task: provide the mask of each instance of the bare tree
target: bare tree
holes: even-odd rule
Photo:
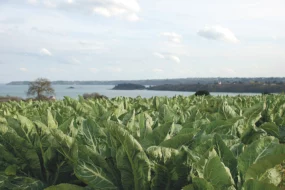
[[[53,87],[52,89],[51,82],[47,79],[43,78],[39,78],[32,82],[30,82],[29,87],[27,94],[28,96],[35,95],[37,96],[37,99],[44,99],[48,98],[45,96],[49,95],[53,95],[55,93]]]

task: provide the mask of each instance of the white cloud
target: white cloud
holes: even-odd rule
[[[58,68],[48,68],[48,71],[54,73],[61,73],[65,71],[65,70]]]
[[[99,0],[94,0],[93,12],[96,14],[106,17],[121,17],[127,20],[132,21],[138,21],[139,19],[138,15],[137,15],[140,10],[140,7],[137,1],[138,0],[107,0],[103,1]]]
[[[23,72],[27,72],[29,70],[26,68],[19,68],[19,70]]]
[[[96,68],[89,68],[89,71],[93,73],[99,72],[98,71],[98,69]]]
[[[165,56],[159,53],[156,52],[152,54],[157,57],[159,57],[157,58],[165,59]]]
[[[117,17],[130,21],[135,22],[133,21],[138,21],[139,19],[138,13],[140,12],[140,7],[138,1],[139,0],[79,0],[28,0],[29,5],[30,4],[41,4],[46,7],[49,8],[57,8],[67,10],[69,10],[87,12],[92,12],[92,13],[106,17]],[[36,3],[39,2],[41,3]]]
[[[56,8],[57,6],[58,5],[54,2],[49,0],[43,0],[43,3],[45,7],[52,8]]]
[[[75,58],[76,57],[71,57],[69,62],[72,64],[79,65],[81,64],[81,61]]]
[[[172,55],[169,55],[168,58],[173,61],[177,63],[180,63],[180,58],[176,56]]]
[[[107,47],[105,43],[101,42],[91,41],[87,41],[81,40],[78,42],[77,43],[81,45],[79,46],[78,47],[79,51],[85,50],[87,51],[91,51],[97,53],[102,53],[107,52],[109,51],[109,47]]]
[[[45,34],[60,36],[67,36],[67,35],[66,33],[55,30],[53,27],[50,27],[43,29],[35,27],[33,27],[30,29],[34,32],[36,32],[40,34],[47,35]]]
[[[42,48],[40,51],[40,53],[41,55],[52,56],[52,53],[48,50],[46,48]]]
[[[155,52],[154,54],[153,52],[153,55],[161,59],[167,59],[173,61],[177,63],[180,63],[180,58],[178,56],[170,54],[163,54]]]
[[[152,72],[157,73],[163,73],[165,71],[162,69],[154,68],[156,69],[152,69]]]
[[[115,73],[119,73],[122,72],[122,68],[118,67],[110,66],[108,67],[106,67],[105,70],[109,72]]]
[[[93,10],[94,12],[100,15],[107,17],[111,17],[112,15],[111,10],[108,9],[104,7],[95,7]]]
[[[202,29],[198,31],[198,35],[207,39],[214,40],[219,40],[232,43],[238,43],[239,41],[233,32],[227,28],[221,27],[223,26],[207,26]]]
[[[228,74],[236,74],[236,71],[234,69],[230,68],[225,68],[221,70],[223,71],[221,72]]]
[[[27,0],[28,3],[34,5],[38,3],[38,1],[36,0]]]
[[[175,43],[181,43],[182,39],[182,36],[176,33],[172,32],[163,32],[165,33],[161,33],[161,36],[168,38],[168,41]]]
[[[128,15],[126,18],[128,21],[135,22],[139,20],[139,19],[138,15],[133,13],[133,14]]]

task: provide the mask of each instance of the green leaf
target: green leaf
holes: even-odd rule
[[[285,159],[285,145],[281,144],[277,144],[271,143],[273,144],[268,144],[268,145],[262,152],[259,156],[260,157],[256,158],[253,164],[249,166],[245,176],[245,180],[250,179],[252,179],[261,180],[266,178],[267,181],[270,181],[270,183],[275,183],[278,175],[276,171],[274,170],[273,170],[275,166],[282,163]]]
[[[226,166],[230,169],[231,174],[237,184],[238,179],[237,162],[237,160],[234,155],[231,151],[226,145],[220,136],[216,134],[214,137],[214,142],[216,151],[220,157],[222,161],[225,165]]]
[[[171,122],[175,122],[177,118],[176,117],[176,116],[173,111],[169,106],[164,104],[165,105],[161,105],[159,109],[159,120],[163,122],[164,123]]]
[[[227,102],[224,102],[222,106],[222,112],[225,118],[226,119],[238,117],[238,115],[233,108],[229,105],[228,104]]]
[[[216,188],[214,189],[223,189],[228,188],[234,185],[235,184],[230,172],[229,168],[228,168],[221,162],[220,158],[216,156],[216,157],[211,158],[207,163],[204,170],[204,178],[209,182]]]
[[[61,184],[54,186],[50,186],[50,187],[43,189],[46,190],[83,190],[86,188],[82,187],[76,185],[68,184]]]
[[[259,180],[263,182],[264,182],[268,183],[273,184],[276,186],[278,186],[282,180],[282,176],[280,172],[277,168],[273,168],[269,169],[261,176]]]
[[[280,145],[277,138],[272,137],[265,137],[261,139],[254,142],[245,148],[244,152],[239,156],[238,161],[238,168],[242,175],[243,175],[248,179],[252,178],[257,179],[258,179],[260,175],[263,175],[266,170],[272,168],[276,165],[280,163],[285,159],[284,155],[285,151],[285,145]]]
[[[49,109],[47,112],[47,123],[49,128],[57,128],[58,125],[57,124],[52,115],[51,111]]]
[[[270,184],[262,182],[252,179],[248,180],[244,183],[244,184],[242,189],[245,190],[280,190],[279,188],[272,184]]]
[[[212,186],[213,185],[205,180],[206,179],[194,177],[192,180],[192,183],[194,184],[186,186],[181,189],[183,190],[214,190],[216,189]]]
[[[10,129],[9,131],[2,135],[0,131],[1,140],[4,140],[3,144],[6,148],[8,150],[19,158],[19,162],[23,163],[22,164],[22,169],[26,171],[27,172],[31,173],[32,176],[41,176],[42,174],[41,166],[38,154],[34,147],[26,140],[18,136],[14,130]]]
[[[109,127],[110,133],[114,139],[118,142],[120,147],[117,154],[121,155],[123,156],[117,156],[120,160],[117,159],[118,168],[122,173],[126,172],[128,176],[133,176],[129,180],[133,181],[134,185],[133,184],[133,189],[137,190],[142,189],[140,190],[149,189],[150,175],[150,164],[149,160],[142,147],[139,143],[129,132],[122,128],[121,128],[114,124],[110,123]],[[123,185],[125,181],[122,181]]]
[[[173,123],[168,123],[161,125],[157,127],[153,130],[151,134],[147,135],[141,142],[142,145],[144,149],[146,149],[151,146],[159,145],[162,142],[168,138],[169,138],[169,133],[174,125]]]
[[[77,160],[78,152],[78,145],[75,138],[64,134],[62,131],[56,128],[51,128],[50,131],[53,137],[55,142],[54,147],[55,148],[70,161],[74,162]]]
[[[80,145],[79,147],[79,151],[78,160],[77,162],[74,170],[77,177],[85,183],[94,188],[111,189],[117,189],[116,184],[115,185],[116,181],[112,175],[112,167],[111,169],[106,161],[106,160],[91,147],[84,145]]]
[[[178,150],[173,148],[169,148],[157,146],[154,146],[150,147],[146,150],[147,154],[150,158],[152,160],[162,164],[167,165],[170,163],[168,162],[172,162],[174,161],[176,157],[180,156],[182,154],[181,151]]]
[[[137,115],[137,119],[139,124],[140,130],[140,140],[145,138],[148,135],[152,133],[152,129],[153,123],[152,117],[146,113],[139,113],[141,114]]]
[[[5,170],[5,174],[8,176],[15,176],[17,172],[17,166],[15,165],[12,165],[8,166]]]
[[[255,126],[255,123],[262,117],[261,114],[265,107],[265,105],[262,101],[262,103],[260,103],[247,109],[246,110],[243,115],[244,116],[246,117],[247,121],[247,125],[250,126]]]
[[[16,190],[43,190],[45,186],[44,183],[36,179],[30,177],[26,177],[10,176],[9,177],[4,175],[0,173],[0,189],[7,190],[11,190],[9,189]]]
[[[193,141],[193,139],[194,135],[192,134],[180,134],[182,135],[177,135],[173,137],[172,138],[162,142],[158,145],[161,146],[171,148],[175,148],[177,149],[184,145],[187,146]]]
[[[276,124],[267,122],[265,123],[264,123],[260,126],[258,127],[266,131],[268,135],[275,136],[273,137],[279,138],[279,128]]]
[[[151,190],[159,190],[163,189],[165,190],[169,189],[170,183],[170,179],[171,177],[167,167],[163,165],[158,164],[154,164],[154,166],[152,168],[152,172],[154,173],[152,177],[151,186]]]

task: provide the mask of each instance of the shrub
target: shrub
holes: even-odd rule
[[[86,99],[104,99],[102,98],[107,99],[109,98],[105,97],[107,96],[101,95],[98,93],[89,93],[91,94],[86,93],[84,95],[83,93],[83,98]]]
[[[0,96],[0,102],[16,101],[19,101],[24,100],[22,98],[13,96],[7,96],[9,95],[5,96]]]
[[[195,95],[196,96],[208,96],[211,94],[206,90],[200,90],[196,92]]]
[[[261,94],[263,95],[272,95],[270,92],[266,91]]]

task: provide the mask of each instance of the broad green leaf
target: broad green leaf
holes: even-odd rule
[[[233,108],[229,105],[228,104],[227,102],[224,102],[222,106],[222,112],[225,118],[226,119],[238,117],[238,115]]]
[[[29,177],[10,176],[8,177],[0,173],[0,189],[7,190],[11,190],[9,189],[16,190],[43,190],[45,187],[44,183],[36,179]]]
[[[49,128],[57,128],[58,125],[57,124],[52,115],[51,111],[49,109],[47,112],[47,123]]]
[[[137,115],[137,119],[139,124],[140,130],[140,140],[145,138],[148,135],[152,133],[152,129],[153,123],[152,117],[146,113],[139,113],[141,114]]]
[[[272,184],[266,183],[252,179],[250,179],[246,181],[243,186],[242,190],[279,190],[281,189]]]
[[[187,146],[193,141],[193,139],[194,135],[192,134],[179,134],[181,135],[177,135],[173,137],[172,138],[162,142],[158,145],[161,146],[171,148],[175,148],[177,149],[184,145]]]
[[[254,142],[245,148],[244,152],[239,156],[238,161],[238,168],[241,173],[248,179],[252,177],[254,178],[258,178],[258,176],[263,174],[266,170],[271,168],[273,167],[284,160],[284,154],[285,150],[283,145],[279,145],[279,143],[277,139],[273,137],[265,137],[261,139]]]
[[[109,165],[108,160],[110,159],[106,159],[95,150],[97,149],[91,149],[94,147],[80,145],[79,147],[79,151],[78,160],[76,165],[75,172],[76,176],[90,186],[94,188],[97,187],[109,189],[116,189],[116,188],[121,186],[119,176],[116,175],[116,170],[114,165]]]
[[[229,168],[226,167],[221,161],[219,157],[212,157],[207,163],[204,170],[204,178],[209,182],[216,188],[214,189],[225,189],[230,187],[234,185],[235,184],[230,172]]]
[[[3,133],[1,134],[0,132],[1,140],[5,141],[3,143],[3,144],[6,148],[8,150],[19,158],[19,162],[23,163],[22,164],[22,169],[27,172],[31,173],[32,176],[41,176],[42,174],[40,160],[36,150],[35,149],[28,141],[18,136],[14,130],[10,129],[9,131],[4,134]]]
[[[175,158],[182,155],[182,152],[178,150],[173,148],[169,148],[157,146],[151,146],[153,147],[149,147],[146,151],[151,160],[155,161],[162,164],[168,165],[170,163],[168,162],[172,162],[176,159]]]
[[[85,183],[94,188],[103,189],[117,189],[112,180],[108,178],[108,176],[101,170],[103,169],[97,166],[90,160],[91,161],[87,162],[79,161],[76,167],[75,168],[75,173],[78,178]]]
[[[237,160],[234,155],[226,145],[220,136],[216,134],[214,137],[214,142],[216,151],[220,157],[222,162],[226,165],[225,166],[229,168],[232,176],[235,182],[237,183],[238,179],[237,162]]]
[[[279,128],[276,124],[272,123],[264,123],[260,126],[258,127],[266,131],[268,134],[269,135],[273,136],[277,138],[279,137]]]
[[[173,111],[169,106],[164,104],[165,105],[161,105],[159,109],[159,117],[160,121],[164,122],[162,123],[175,122],[177,118],[176,117],[176,116]]]
[[[268,183],[273,184],[276,186],[278,186],[282,180],[282,175],[278,169],[276,168],[273,168],[269,169],[261,176],[259,180],[263,182],[264,182]]]
[[[256,105],[251,107],[251,108],[246,109],[246,110],[243,115],[244,116],[246,117],[248,126],[255,126],[255,123],[261,118],[261,114],[265,107],[265,104],[264,103],[260,103]]]
[[[152,172],[154,173],[152,177],[151,186],[151,190],[159,190],[163,189],[165,190],[170,189],[170,179],[171,177],[167,167],[163,165],[158,164],[154,164],[154,166],[152,168]]]
[[[245,176],[245,180],[253,178],[259,180],[265,177],[267,174],[267,181],[275,181],[277,176],[276,172],[273,171],[275,170],[271,170],[269,169],[274,169],[275,166],[282,163],[285,159],[285,145],[281,144],[277,144],[271,143],[273,144],[268,144],[266,147],[259,156],[260,157],[256,158],[253,164],[249,166]],[[268,171],[270,175],[268,175]]]
[[[168,138],[169,138],[169,134],[173,126],[174,126],[173,123],[168,123],[161,125],[157,127],[153,130],[151,134],[147,135],[141,142],[141,146],[142,145],[144,149],[146,149],[151,146],[159,145],[162,142]]]
[[[55,141],[54,148],[55,148],[70,161],[74,162],[77,160],[78,152],[78,144],[76,143],[76,139],[67,135],[66,135],[60,130],[56,128],[52,128],[51,130],[50,128],[51,133],[54,138],[54,143]]]
[[[192,183],[194,184],[186,186],[181,189],[183,190],[215,190],[215,189],[212,185],[212,184],[208,182],[204,179],[202,178],[198,178],[196,177],[192,179]]]
[[[17,166],[15,165],[12,165],[8,166],[5,170],[5,174],[8,176],[15,176],[17,172]]]
[[[119,142],[121,148],[119,150],[119,154],[124,156],[118,156],[123,160],[118,160],[117,159],[117,164],[121,164],[117,166],[121,173],[125,172],[130,173],[128,176],[132,176],[132,180],[134,184],[133,189],[137,190],[142,189],[140,190],[149,189],[150,175],[150,164],[149,160],[142,147],[139,143],[129,132],[124,129],[110,123],[109,128],[111,134],[114,139]],[[122,181],[123,185],[124,187],[124,181]],[[121,162],[122,161],[123,163],[120,163]]]
[[[0,145],[0,160],[2,160],[10,164],[16,164],[18,163],[18,159],[9,151],[1,144]]]
[[[86,188],[82,187],[76,185],[68,184],[61,184],[54,186],[50,186],[50,187],[43,189],[46,190],[83,190]]]

